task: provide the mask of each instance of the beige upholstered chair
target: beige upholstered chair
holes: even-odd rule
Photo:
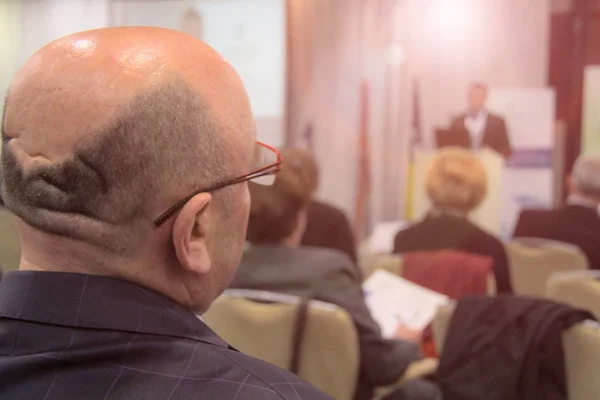
[[[369,241],[367,240],[359,245],[358,252],[358,262],[363,272],[363,276],[367,278],[378,269],[384,269],[395,274],[399,274],[401,270],[401,256],[397,254],[389,254],[373,253],[369,247]]]
[[[433,321],[432,322],[432,326],[433,336],[437,352],[440,356],[442,354],[445,341],[455,307],[455,303],[453,302],[449,304],[439,308]]]
[[[547,286],[547,296],[552,299],[566,303],[572,306],[588,310],[600,321],[600,271],[582,271],[584,272],[560,273],[553,274],[549,279]]]
[[[398,254],[382,254],[376,256],[375,270],[382,269],[399,276],[402,276],[403,268],[403,260],[402,255]]]
[[[4,272],[18,269],[20,262],[21,251],[19,239],[16,227],[16,217],[6,209],[0,208],[0,266]]]
[[[298,298],[274,293],[240,290],[229,290],[216,300],[212,307],[203,317],[207,324],[233,346],[247,354],[274,364],[288,370],[291,366],[294,331],[300,302]],[[353,322],[347,313],[336,306],[312,300],[309,304],[305,330],[301,347],[298,375],[338,400],[349,400],[353,398],[359,371],[359,347],[357,334]]]
[[[586,321],[573,327],[563,335],[563,347],[565,355],[566,376],[569,400],[598,400],[600,392],[600,381],[598,373],[600,370],[600,325],[594,321]]]
[[[403,276],[404,267],[403,256],[400,254],[380,254],[373,257],[373,266],[374,270],[382,269],[399,276]],[[496,286],[496,282],[493,273],[491,273],[488,278],[487,287],[487,291],[488,295],[494,295],[497,293]]]
[[[589,269],[586,256],[578,247],[564,243],[542,239],[530,238],[521,238],[507,244],[506,248],[509,261],[512,286],[515,294],[539,297],[545,297],[547,280],[552,274],[557,272],[580,271]]]
[[[203,317],[207,324],[234,347],[247,354],[272,363],[283,368],[289,369],[292,358],[292,340],[300,301],[297,297],[267,292],[248,290],[227,290]],[[352,400],[357,382],[360,364],[359,343],[354,323],[348,314],[337,306],[312,300],[309,304],[305,330],[303,338],[298,369],[298,375],[337,400]],[[376,400],[410,380],[434,373],[437,367],[437,360],[425,359],[411,365],[404,376],[394,385],[378,389]]]

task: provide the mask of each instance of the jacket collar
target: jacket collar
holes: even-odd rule
[[[55,272],[15,271],[5,275],[0,283],[0,317],[49,324],[81,328],[112,330],[178,337],[204,342],[223,347],[229,346],[201,320],[192,313],[173,301],[153,291],[129,282],[113,278],[80,274]]]

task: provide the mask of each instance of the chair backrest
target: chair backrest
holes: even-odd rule
[[[447,334],[456,304],[451,302],[450,304],[440,307],[437,312],[432,322],[432,326],[433,336],[437,352],[441,355],[443,353],[443,349]]]
[[[381,254],[377,256],[375,266],[375,270],[381,269],[399,276],[403,276],[403,271],[404,261],[402,255],[398,254]]]
[[[401,271],[402,259],[401,255],[397,254],[375,253],[372,252],[369,247],[369,241],[367,240],[361,243],[358,248],[358,262],[365,278],[367,278],[378,269],[384,269],[392,273],[397,274]]]
[[[600,324],[594,321],[586,321],[573,327],[563,334],[563,347],[565,356],[566,376],[568,395],[568,400],[597,400],[600,392],[600,379],[598,379],[598,371],[600,371]]]
[[[583,271],[589,268],[586,256],[578,247],[566,243],[534,238],[522,238],[511,242],[506,245],[507,254],[509,259],[511,282],[515,294],[539,297],[546,297],[546,285],[549,277],[555,272]]]
[[[276,298],[270,297],[261,302],[247,299],[240,294],[229,293],[226,291],[223,295],[216,299],[209,310],[203,315],[203,319],[212,329],[234,347],[247,354],[286,369],[290,368],[292,357],[292,341],[300,302],[295,298]]]
[[[570,305],[576,307],[588,310],[600,321],[600,271],[584,271],[582,272],[560,273],[553,274],[549,279],[547,285],[547,296],[553,299]]]
[[[274,364],[282,368],[289,369],[292,361],[294,335],[300,299],[295,297],[266,292],[243,290],[229,290],[216,300],[211,309],[202,317],[212,329],[234,347],[247,354]],[[309,301],[306,323],[301,344],[298,371],[299,376],[338,400],[351,400],[354,396],[359,370],[359,344],[356,329],[350,316],[343,310],[336,306],[316,301]]]
[[[18,269],[19,267],[21,254],[20,243],[16,227],[16,217],[11,212],[4,208],[0,208],[0,267],[4,273],[5,272]]]
[[[417,284],[446,295],[454,300],[465,296],[490,294],[491,291],[495,292],[495,281],[491,277],[493,273],[493,258],[450,249],[443,250],[411,252],[403,254],[403,262],[401,276]]]

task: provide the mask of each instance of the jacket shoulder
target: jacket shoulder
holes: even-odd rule
[[[312,201],[309,205],[309,211],[315,211],[318,213],[329,215],[337,217],[345,217],[344,212],[338,208],[330,204],[324,202],[316,201]]]
[[[527,208],[520,211],[519,220],[528,221],[532,220],[536,221],[545,220],[551,219],[557,217],[563,211],[559,209],[555,209],[551,210],[545,209]]]
[[[452,125],[464,123],[462,122],[465,120],[466,114],[464,113],[459,113],[461,114],[454,115],[452,118]]]
[[[505,119],[501,116],[497,114],[492,113],[488,113],[487,120],[488,118],[488,122],[498,124],[505,123]]]
[[[299,255],[302,259],[306,260],[306,264],[310,264],[317,268],[334,269],[354,269],[353,263],[349,256],[341,251],[327,248],[304,246],[299,249]]]
[[[235,351],[229,350],[220,353],[233,364],[245,371],[246,375],[245,380],[241,384],[239,393],[236,399],[253,400],[281,399],[298,400],[333,400],[329,396],[312,385],[306,382],[296,375],[290,372],[268,363]],[[252,390],[251,385],[262,387],[264,390]],[[249,386],[244,394],[244,385]]]

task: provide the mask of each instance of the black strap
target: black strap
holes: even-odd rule
[[[298,374],[298,370],[299,368],[301,355],[302,345],[308,317],[308,301],[302,300],[298,307],[292,340],[292,356],[291,360],[290,371],[295,374]]]

